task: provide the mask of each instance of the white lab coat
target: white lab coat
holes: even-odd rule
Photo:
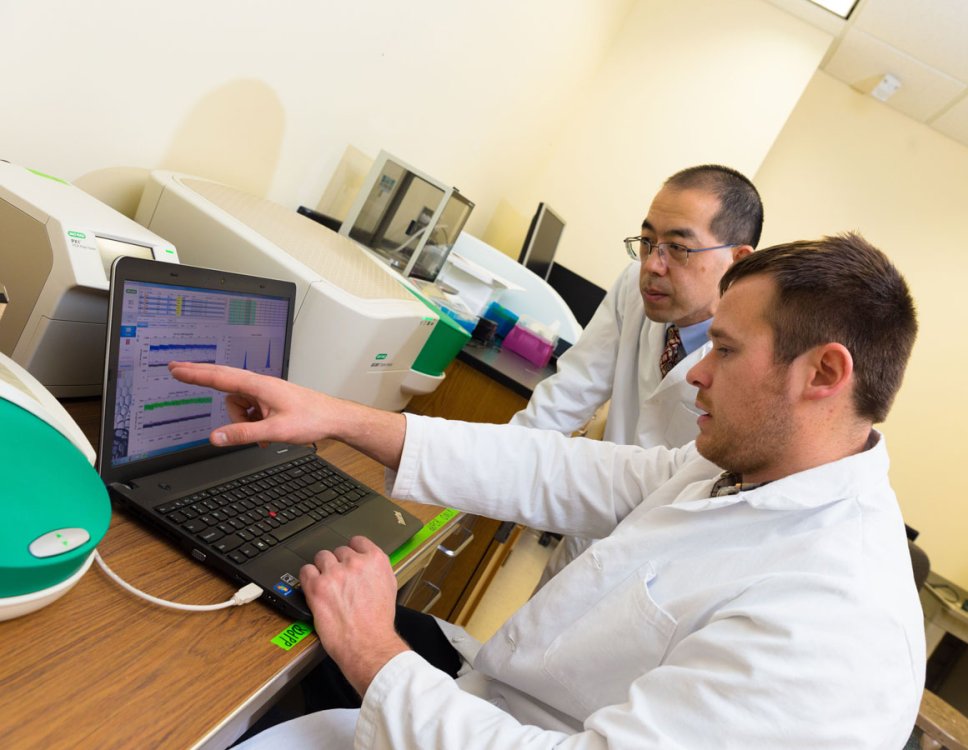
[[[570,434],[584,425],[606,401],[612,400],[603,439],[614,443],[653,446],[678,447],[694,439],[698,432],[695,412],[691,410],[697,390],[686,382],[685,373],[709,351],[710,344],[692,352],[663,379],[658,364],[664,346],[665,325],[646,318],[638,284],[639,264],[630,264],[608,292],[578,341],[559,359],[556,374],[542,381],[535,389],[527,407],[513,416],[510,423]]]
[[[888,458],[883,439],[865,452],[730,497],[707,498],[718,470],[689,447],[646,450],[503,426],[461,424],[408,416],[406,444],[393,495],[453,506],[475,513],[558,531],[604,537],[545,586],[488,641],[459,685],[410,652],[391,659],[367,690],[357,727],[355,748],[706,748],[901,748],[914,724],[924,678],[925,648],[921,610],[913,582],[903,523],[887,476]]]
[[[665,343],[665,325],[646,318],[639,288],[639,264],[633,263],[621,274],[605,297],[578,341],[559,360],[556,374],[542,381],[535,389],[527,406],[512,417],[510,423],[538,429],[547,429],[570,434],[584,425],[601,405],[611,400],[603,437],[605,441],[649,447],[658,446],[679,447],[693,440],[698,433],[697,414],[693,406],[697,389],[686,381],[685,374],[711,349],[711,342],[690,353],[663,378],[657,366]],[[541,577],[539,588],[588,547],[593,539],[566,535],[558,545]]]
[[[496,748],[720,748],[805,750],[902,747],[913,726],[924,680],[925,648],[921,609],[914,586],[903,523],[887,476],[888,458],[883,439],[862,453],[729,497],[708,498],[718,470],[693,448],[646,450],[507,426],[464,424],[408,415],[406,443],[393,494],[563,532],[603,537],[541,590],[482,647],[471,671],[454,681],[410,651],[396,656],[376,675],[358,712],[320,712],[261,734],[245,748],[346,747],[356,720],[354,749],[489,750]]]

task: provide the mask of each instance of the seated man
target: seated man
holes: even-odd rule
[[[698,431],[695,416],[690,410],[697,391],[686,379],[686,372],[708,352],[707,332],[719,298],[719,280],[732,263],[753,251],[760,238],[764,210],[755,186],[738,171],[719,165],[703,165],[681,170],[667,180],[650,205],[639,236],[625,239],[629,254],[640,262],[629,265],[608,292],[578,341],[558,361],[556,374],[539,383],[526,407],[511,418],[511,423],[570,434],[584,425],[603,404],[611,401],[603,436],[606,441],[644,446],[680,447],[694,439]],[[569,536],[560,542],[543,574],[541,585],[583,551],[593,540]]]
[[[395,581],[386,555],[361,536],[302,569],[301,579],[322,645],[363,699],[360,710],[322,711],[279,725],[250,740],[247,747],[351,747],[402,748],[845,748],[901,748],[913,727],[923,683],[926,650],[902,518],[888,481],[886,441],[871,426],[885,418],[902,378],[916,333],[914,306],[904,280],[884,256],[855,234],[764,249],[737,262],[722,278],[722,299],[709,332],[714,349],[687,374],[698,389],[699,437],[682,449],[626,447],[509,425],[471,424],[382,412],[248,372],[208,365],[170,364],[178,380],[225,390],[235,423],[212,432],[215,445],[277,440],[302,443],[327,437],[346,441],[397,472],[392,494],[545,528],[601,538],[544,587],[491,638],[456,680],[431,666],[393,630]]]
[[[640,236],[626,239],[626,249],[635,260],[616,280],[575,345],[560,357],[556,374],[539,383],[526,407],[512,417],[511,423],[570,434],[584,425],[603,404],[610,400],[615,411],[606,424],[604,439],[615,443],[677,447],[693,440],[697,432],[695,421],[681,406],[693,404],[696,390],[686,382],[685,372],[705,354],[708,327],[719,299],[719,280],[732,263],[753,251],[759,241],[763,220],[763,207],[755,186],[741,173],[722,165],[701,165],[682,170],[667,179],[654,198],[642,223]],[[674,327],[681,343],[673,361],[660,365],[668,331]]]

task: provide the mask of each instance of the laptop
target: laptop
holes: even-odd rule
[[[367,536],[389,554],[421,528],[420,520],[315,455],[315,447],[279,444],[216,448],[207,440],[212,429],[230,422],[223,393],[181,383],[170,376],[167,365],[171,360],[224,364],[283,378],[287,376],[296,293],[294,283],[130,257],[120,257],[112,266],[100,439],[97,469],[113,500],[149,527],[176,542],[188,555],[240,583],[254,582],[265,591],[261,597],[291,618],[309,620],[312,616],[299,585],[299,571],[319,550],[340,547],[356,534]]]

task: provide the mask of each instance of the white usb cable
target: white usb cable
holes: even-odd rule
[[[95,548],[94,555],[96,560],[103,571],[112,579],[122,587],[131,593],[150,602],[160,606],[186,611],[202,612],[223,609],[233,606],[238,606],[246,604],[260,597],[263,591],[257,584],[250,583],[238,590],[230,600],[221,603],[208,605],[195,605],[172,602],[158,598],[137,589],[119,577],[115,572],[111,570]]]

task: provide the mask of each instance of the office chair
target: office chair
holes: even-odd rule
[[[913,573],[916,589],[920,592],[925,582],[930,571],[930,561],[925,551],[909,539],[908,544],[911,557]]]
[[[968,750],[968,719],[949,704],[929,690],[925,689],[922,698],[914,730],[904,750]],[[912,567],[914,578],[918,591],[923,587],[930,569],[930,561],[923,549],[910,540],[908,544],[912,560]]]

